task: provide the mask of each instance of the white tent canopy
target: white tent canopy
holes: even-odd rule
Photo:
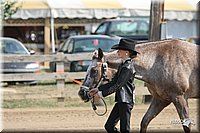
[[[86,18],[90,19],[94,18],[98,19],[105,18],[111,18],[123,16],[129,17],[132,16],[150,16],[150,8],[151,0],[115,0],[20,0],[19,2],[22,6],[22,8],[17,11],[17,13],[12,16],[13,19],[17,19],[19,18],[23,19],[34,18],[42,18],[51,17],[51,11],[54,18]],[[196,6],[197,0],[165,0],[165,19],[171,20],[175,19],[180,20],[189,20],[196,19]]]

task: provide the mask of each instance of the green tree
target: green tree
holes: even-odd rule
[[[2,14],[3,12],[2,18],[5,19],[10,17],[14,14],[16,13],[19,8],[20,7],[16,7],[15,4],[18,2],[16,1],[2,1],[1,4]]]

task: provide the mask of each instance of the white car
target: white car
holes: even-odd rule
[[[1,40],[0,46],[1,54],[11,55],[16,54],[26,55],[30,55],[30,56],[36,52],[32,51],[28,51],[28,49],[19,41],[15,39],[7,37],[0,37],[0,42]],[[39,64],[35,62],[5,62],[1,64],[3,65],[2,66],[1,71],[4,74],[23,73],[38,73],[40,69]],[[20,82],[25,82],[29,84],[35,84],[38,82],[36,81],[22,81]],[[12,85],[16,83],[18,81],[9,81],[8,84],[12,84]]]

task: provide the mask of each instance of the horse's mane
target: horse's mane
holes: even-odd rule
[[[102,59],[98,57],[99,55],[98,50],[95,50],[93,53],[92,59],[95,60],[93,59],[98,59],[99,61],[99,59],[103,61],[104,62],[110,63],[109,64],[110,66],[115,68],[117,66],[115,65],[119,65],[121,62],[122,61],[118,56],[117,50],[109,52],[104,52],[103,54],[103,58]]]
[[[104,54],[105,58],[105,61],[113,61],[113,62],[119,59],[118,54],[116,49],[115,51],[114,51],[107,53]]]
[[[116,69],[121,62],[122,61],[121,58],[118,57],[118,54],[116,49],[115,51],[114,51],[107,53],[104,54],[104,62],[107,62],[109,66],[110,67]]]

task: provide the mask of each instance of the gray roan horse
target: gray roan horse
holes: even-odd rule
[[[171,103],[173,103],[177,110],[179,116],[182,123],[183,128],[186,133],[190,133],[191,121],[189,115],[188,98],[199,98],[199,76],[200,68],[198,62],[198,50],[199,46],[177,39],[173,39],[169,40],[165,40],[153,42],[142,43],[136,45],[136,50],[140,53],[134,60],[134,64],[136,71],[136,78],[141,80],[145,82],[149,91],[153,97],[150,105],[148,109],[141,122],[140,132],[145,133],[148,125],[152,119],[158,115],[161,111]],[[89,88],[94,88],[99,84],[103,84],[112,78],[115,73],[118,66],[120,62],[116,51],[105,54],[105,56],[100,48],[97,53],[95,51],[92,62],[88,69],[87,74],[83,83],[79,90],[79,94],[86,103],[89,99],[87,94]],[[107,63],[107,68],[102,66],[106,66],[105,63]]]

